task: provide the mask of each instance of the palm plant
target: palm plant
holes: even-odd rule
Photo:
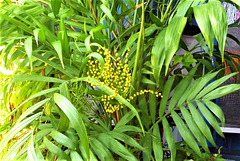
[[[216,147],[211,132],[205,120],[223,137],[217,118],[224,125],[224,116],[220,107],[211,101],[222,96],[240,89],[239,83],[220,87],[222,83],[237,73],[219,78],[221,70],[217,69],[207,70],[203,74],[202,64],[206,65],[207,60],[212,61],[214,36],[218,41],[221,60],[224,60],[224,49],[227,32],[227,23],[226,14],[219,1],[210,1],[205,4],[200,0],[182,1],[177,5],[171,5],[178,2],[160,3],[160,9],[157,15],[153,15],[149,6],[150,1],[115,0],[111,1],[69,0],[41,0],[37,1],[27,0],[20,5],[13,5],[10,1],[4,0],[0,8],[1,40],[0,46],[3,46],[1,57],[1,65],[14,71],[12,75],[1,75],[1,111],[6,111],[1,129],[1,139],[0,148],[2,160],[19,160],[23,159],[36,160],[117,160],[121,159],[130,160],[163,160],[167,147],[171,152],[171,160],[175,160],[176,154],[176,145],[171,128],[173,123],[178,129],[186,144],[203,160],[207,160],[197,144],[201,145],[204,152],[210,154],[206,139]],[[181,36],[187,21],[188,15],[193,13],[201,31],[196,38],[206,51],[205,60],[188,50],[181,61],[172,60],[178,49],[183,48],[187,50],[181,40]],[[163,132],[168,146],[162,144]],[[236,5],[240,5],[238,1],[231,0]],[[209,84],[214,79],[215,81]]]

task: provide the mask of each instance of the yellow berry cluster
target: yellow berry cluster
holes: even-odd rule
[[[134,93],[136,94],[132,94],[134,95],[129,97],[131,98],[127,99],[128,101],[132,100],[137,97],[137,96],[142,95],[149,93],[153,94],[157,97],[162,97],[161,93],[157,92],[155,92],[151,90],[143,89],[145,90],[139,90],[141,91]]]
[[[88,76],[103,82],[103,84],[108,86],[113,90],[115,94],[110,96],[104,95],[100,98],[106,111],[112,113],[116,110],[120,110],[118,109],[123,108],[122,104],[115,101],[114,100],[116,95],[119,94],[125,98],[128,94],[130,87],[131,79],[131,75],[130,70],[128,64],[128,53],[125,54],[125,56],[119,56],[116,50],[112,52],[104,47],[98,49],[97,52],[103,56],[105,62],[102,73],[101,70],[101,63],[97,60],[92,59],[94,58],[90,58],[88,62],[89,70],[87,73]]]

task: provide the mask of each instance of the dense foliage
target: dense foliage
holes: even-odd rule
[[[3,0],[0,9],[0,44],[1,48],[0,65],[13,72],[9,75],[0,73],[1,118],[0,143],[1,160],[127,160],[161,160],[169,158],[174,161],[178,151],[184,151],[182,147],[187,147],[189,153],[188,157],[198,158],[198,160],[212,160],[220,157],[210,156],[207,140],[216,147],[209,125],[213,127],[219,135],[224,136],[220,129],[219,120],[224,127],[225,122],[224,115],[220,107],[212,101],[220,97],[240,89],[240,84],[221,86],[228,78],[238,75],[236,72],[223,77],[223,61],[230,66],[231,71],[237,71],[235,58],[240,57],[229,53],[224,54],[228,25],[226,13],[219,0],[196,0],[158,1],[156,13],[152,12],[151,0],[36,0],[28,0],[13,2],[9,0]],[[201,32],[193,36],[199,44],[190,49],[181,38],[185,26],[195,18]],[[172,130],[175,125],[184,141],[180,143],[175,142]],[[238,0],[229,1],[239,8],[240,4]],[[184,55],[175,54],[179,49],[183,49]],[[219,46],[214,46],[214,37],[217,41]],[[231,35],[231,39],[237,40]]]

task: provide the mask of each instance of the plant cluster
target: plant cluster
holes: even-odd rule
[[[159,161],[167,159],[174,161],[179,157],[178,151],[184,152],[183,159],[216,160],[221,157],[211,155],[209,150],[207,141],[217,147],[212,135],[211,126],[220,136],[224,137],[219,124],[225,127],[225,119],[222,110],[213,100],[240,89],[240,84],[222,85],[227,79],[233,77],[237,80],[239,68],[235,59],[240,60],[239,56],[224,51],[227,36],[239,43],[234,36],[227,35],[227,29],[232,26],[239,27],[238,23],[228,26],[226,13],[219,1],[192,0],[170,1],[161,0],[155,1],[157,13],[152,12],[151,0],[28,0],[13,2],[9,0],[3,0],[0,7],[0,45],[1,49],[0,60],[1,68],[11,71],[10,75],[0,71],[0,109],[1,113],[0,144],[1,160],[101,160],[129,160],[133,161],[142,160],[146,161],[153,160]],[[182,37],[187,24],[194,16],[200,32],[192,37],[198,42],[192,49],[186,45]],[[178,130],[184,142],[176,143],[173,133],[174,128]],[[232,74],[224,75],[224,65],[228,66]],[[232,4],[240,9],[240,3],[236,0],[230,0]],[[179,48],[184,51],[184,55],[178,55]],[[214,38],[218,41],[218,46],[214,46]]]

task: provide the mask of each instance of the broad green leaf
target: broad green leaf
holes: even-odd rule
[[[86,153],[87,158],[89,159],[90,155],[89,150],[89,143],[86,128],[82,119],[75,107],[71,104],[68,99],[61,95],[57,93],[55,93],[54,96],[54,100],[55,102],[61,109],[66,115],[70,121],[72,125],[76,130],[83,145],[84,149]]]
[[[204,100],[210,100],[218,98],[231,93],[236,91],[240,89],[240,84],[229,84],[231,85],[226,85],[218,88],[212,91],[203,97]]]
[[[32,71],[32,36],[31,36],[27,38],[24,43],[25,50],[27,54],[29,61],[31,69]]]
[[[173,16],[177,17],[181,17],[185,16],[185,15],[189,9],[189,8],[193,2],[193,0],[189,0],[191,1],[180,1],[176,9],[176,14]]]
[[[196,99],[198,99],[202,97],[219,86],[228,79],[233,76],[237,74],[238,73],[232,73],[232,74],[225,76],[219,79],[214,81],[214,82],[211,83],[206,87],[197,95]]]
[[[50,77],[37,75],[17,75],[13,78],[12,82],[16,82],[27,81],[36,81],[51,82],[58,83],[62,83],[66,82],[66,80],[62,80],[57,78]]]
[[[221,122],[223,127],[225,126],[225,119],[224,114],[221,108],[217,105],[211,101],[207,100],[203,100],[203,101],[210,110],[219,118]]]
[[[166,29],[163,30],[158,34],[156,39],[153,45],[152,52],[151,63],[153,66],[153,70],[154,76],[158,86],[159,86],[159,82],[160,74],[164,61],[165,57],[164,50],[165,46],[163,42],[164,42],[165,35],[166,31]]]
[[[164,134],[168,144],[169,148],[171,152],[171,161],[175,161],[176,155],[176,147],[174,137],[172,131],[168,122],[166,118],[164,116],[162,119],[162,123],[164,131]]]
[[[100,141],[93,137],[90,137],[90,144],[93,150],[99,158],[100,160],[109,161],[114,161],[114,159],[111,153],[107,148],[107,147],[103,145]]]
[[[196,110],[196,106],[195,108],[192,103],[188,102],[188,106],[191,112],[191,114],[193,118],[193,119],[202,133],[208,140],[213,146],[217,147],[214,141],[210,130],[208,126],[197,109]]]
[[[61,6],[61,2],[63,1],[60,0],[51,0],[51,7],[55,17],[56,19],[59,12]]]
[[[61,41],[59,40],[57,41],[52,42],[52,44],[57,53],[63,68],[64,69],[63,57],[62,50]]]
[[[203,4],[205,5],[201,5],[193,7],[194,15],[196,19],[198,25],[207,43],[210,50],[209,54],[211,57],[213,53],[214,43],[214,34],[211,24],[209,16],[209,8],[207,4]]]
[[[56,130],[53,130],[49,135],[57,142],[60,144],[69,148],[72,150],[76,150],[77,146],[77,143],[75,143],[69,138],[65,135],[61,133]]]
[[[106,134],[102,133],[100,135],[99,133],[98,140],[100,141],[109,149],[123,158],[127,159],[125,160],[137,161],[137,158],[127,149],[119,142],[110,136]]]
[[[44,136],[44,140],[43,142],[46,148],[52,153],[56,155],[61,159],[65,159],[69,160],[69,156],[57,146],[50,141],[45,137]]]
[[[199,101],[196,101],[196,103],[200,110],[203,115],[209,123],[216,131],[220,136],[224,137],[224,135],[221,130],[218,122],[214,116],[212,114],[206,107],[206,106]]]
[[[181,36],[186,24],[187,20],[187,18],[185,17],[176,17],[172,19],[166,30],[166,31],[164,39],[164,43],[165,47],[164,49],[164,53],[166,57],[165,58],[165,65],[166,67],[165,71],[165,75],[166,75],[168,71],[168,67],[173,56],[176,52],[178,49],[179,44]],[[170,42],[172,43],[169,43]]]
[[[159,124],[155,124],[153,128],[153,140],[152,138],[153,144],[152,142],[154,155],[156,161],[162,161],[163,159],[163,149],[161,140],[160,129],[158,125]]]
[[[205,138],[202,133],[199,129],[195,122],[194,122],[192,117],[187,109],[183,106],[181,106],[180,109],[185,121],[192,133],[196,138],[199,142],[204,150],[208,153],[210,153],[209,148],[208,150],[208,145]]]
[[[210,1],[209,3],[208,1],[209,18],[212,26],[213,32],[218,42],[218,46],[221,53],[222,59],[223,62],[224,56],[224,51],[226,39],[228,28],[228,21],[227,14],[220,1]]]
[[[84,161],[78,152],[74,151],[72,151],[70,152],[71,160],[74,161]]]
[[[185,141],[196,153],[197,154],[201,157],[202,157],[202,155],[200,151],[199,147],[197,143],[194,139],[192,135],[181,118],[180,117],[175,111],[172,111],[171,114],[174,121],[177,127],[179,132]]]
[[[24,120],[20,123],[16,125],[9,131],[8,132],[2,140],[0,144],[0,150],[1,152],[6,145],[7,145],[8,141],[12,139],[18,132],[27,126],[31,123],[43,113],[41,112],[39,112]]]
[[[19,139],[18,140],[13,146],[10,146],[12,147],[8,149],[7,153],[3,157],[2,159],[7,161],[8,160],[13,156],[15,152],[19,150],[19,147],[20,149],[23,145],[24,144],[25,144],[30,137],[32,133],[32,131],[29,132],[25,135]]]

